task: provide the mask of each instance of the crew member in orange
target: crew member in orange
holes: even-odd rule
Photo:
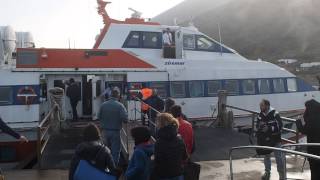
[[[152,89],[149,88],[145,85],[147,84],[142,84],[142,89],[141,89],[138,97],[144,102],[152,95]],[[141,106],[142,118],[141,116],[142,121],[142,125],[146,125],[145,120],[145,115],[147,115],[149,111],[149,106],[146,104],[142,103]]]

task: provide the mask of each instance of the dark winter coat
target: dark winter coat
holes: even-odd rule
[[[183,174],[183,163],[188,159],[186,148],[184,143],[181,137],[177,133],[177,127],[173,125],[169,125],[159,129],[158,133],[158,137],[157,141],[155,145],[155,163],[154,165],[155,175],[160,178],[169,178],[179,176]]]
[[[164,110],[164,101],[157,95],[153,95],[144,101],[146,102],[146,103],[158,111],[161,112]],[[150,113],[151,117],[150,117],[153,121],[156,118],[157,114],[158,113],[150,108]]]
[[[71,102],[76,102],[80,100],[81,98],[81,90],[77,83],[72,83],[67,89],[66,95],[69,97]]]
[[[95,161],[94,166],[99,169],[104,170],[108,169],[113,175],[117,175],[117,171],[111,153],[109,149],[101,143],[97,141],[92,141],[94,142],[85,142],[78,145],[75,151],[75,153],[71,161],[69,172],[69,180],[73,180],[73,177],[78,165],[81,159],[82,160],[86,160],[91,163],[91,162]]]
[[[267,114],[265,114],[262,112],[258,115],[257,122],[257,137],[258,145],[266,146],[270,146],[274,147],[277,144],[281,142],[281,131],[283,126],[281,118],[277,111],[271,108]],[[269,128],[268,129],[265,133],[261,130],[265,127]]]
[[[301,120],[298,120],[296,124],[299,131],[304,134],[307,135],[307,142],[310,143],[320,143],[320,131],[319,133],[320,127],[320,103],[314,100],[310,100],[306,102],[306,111],[305,109],[304,117],[305,125],[302,125]],[[320,155],[320,147],[308,147],[308,153],[318,155]]]
[[[151,173],[152,164],[151,161],[151,156],[153,155],[154,151],[154,145],[152,144],[144,145],[146,144],[141,144],[136,146],[134,152],[130,161],[126,172],[125,175],[127,178],[127,180],[149,180]]]
[[[17,139],[21,138],[20,137],[20,134],[19,134],[9,127],[1,118],[0,116],[0,130],[5,133],[10,135]]]

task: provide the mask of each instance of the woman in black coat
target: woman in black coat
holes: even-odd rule
[[[107,170],[112,174],[116,176],[119,172],[116,168],[115,164],[112,157],[111,153],[108,147],[105,146],[100,139],[101,135],[99,130],[97,126],[93,124],[89,124],[84,130],[83,134],[84,142],[83,142],[76,147],[75,153],[71,161],[69,172],[69,180],[74,180],[74,174],[77,168],[80,161],[81,160],[86,160],[92,164],[97,168],[105,171]]]
[[[158,138],[155,144],[155,148],[154,157],[155,155],[154,166],[155,175],[158,179],[173,180],[183,180],[183,167],[188,158],[186,148],[184,143],[182,139],[178,134],[178,130],[179,124],[178,120],[174,118],[171,114],[165,113],[161,113],[157,118],[157,124],[159,129],[158,134]]]
[[[304,114],[304,118],[305,124],[303,125],[301,121],[302,120],[298,120],[296,124],[299,131],[304,134],[307,135],[307,142],[310,143],[320,143],[320,132],[319,134],[320,126],[320,103],[312,99],[306,102],[305,105],[306,108]],[[320,180],[320,161],[318,160],[311,159],[309,158],[308,160],[310,165],[311,175],[311,180]],[[308,153],[320,156],[320,147],[308,147],[307,150]]]

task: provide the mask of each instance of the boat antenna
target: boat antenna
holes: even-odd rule
[[[142,14],[142,13],[132,8],[127,8],[134,13],[131,14],[132,19],[133,18],[137,18],[140,19]]]
[[[222,42],[221,31],[221,27],[220,20],[218,20],[218,27],[219,35],[220,49],[220,53],[222,57]]]

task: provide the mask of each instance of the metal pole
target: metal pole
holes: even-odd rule
[[[39,125],[37,128],[37,153],[38,169],[42,168],[41,167],[41,148],[42,150],[41,145],[41,128]]]
[[[222,57],[222,40],[221,33],[220,20],[218,23],[219,36],[220,46],[220,54]]]
[[[233,180],[233,170],[232,157],[232,151],[230,151],[229,159],[230,171],[230,176],[231,180]]]

